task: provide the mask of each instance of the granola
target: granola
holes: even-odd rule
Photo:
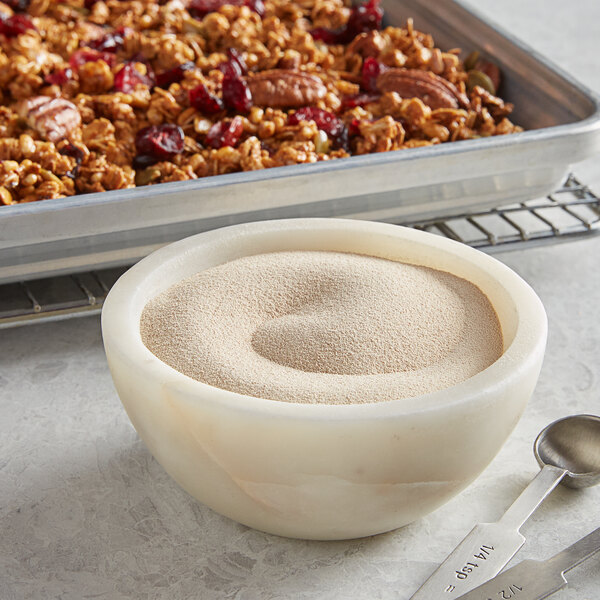
[[[513,107],[497,95],[501,74],[496,66],[474,54],[462,62],[458,48],[446,51],[436,47],[431,36],[415,29],[410,18],[404,27],[382,27],[379,0],[369,0],[358,8],[339,0],[6,0],[0,3],[0,205],[4,205],[288,165],[316,162],[362,154],[397,150],[522,131],[509,120]]]

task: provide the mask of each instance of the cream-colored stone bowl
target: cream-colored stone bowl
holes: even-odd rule
[[[366,536],[398,528],[436,509],[472,482],[491,461],[514,428],[534,388],[543,359],[547,329],[545,311],[538,297],[518,275],[496,260],[467,246],[427,233],[388,224],[336,219],[295,219],[239,225],[200,234],[164,247],[141,261],[121,277],[109,293],[102,314],[102,329],[107,359],[119,395],[131,421],[156,459],[184,489],[214,510],[253,528],[284,536],[328,540]],[[246,396],[207,385],[183,375],[158,359],[142,343],[139,328],[141,312],[148,301],[176,282],[203,270],[246,255],[285,250],[314,250],[358,253],[442,269],[475,283],[491,300],[502,326],[505,352],[493,365],[458,385],[422,396],[385,402],[350,405],[329,405],[289,403]]]

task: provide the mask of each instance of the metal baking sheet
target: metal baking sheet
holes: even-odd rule
[[[560,186],[572,164],[600,151],[600,102],[598,97],[521,42],[488,23],[455,0],[383,0],[388,23],[400,25],[412,16],[418,29],[432,33],[441,48],[461,47],[466,51],[478,49],[498,63],[504,74],[503,97],[515,104],[514,121],[528,129],[519,134],[459,142],[430,147],[361,156],[320,163],[217,176],[190,181],[93,194],[0,208],[0,283],[49,275],[129,264],[166,243],[204,230],[247,221],[290,217],[327,216],[376,219],[393,209],[400,218],[411,221],[484,208],[544,196]]]

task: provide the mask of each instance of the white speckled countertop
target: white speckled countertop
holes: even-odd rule
[[[398,531],[372,538],[345,542],[310,542],[284,539],[257,532],[216,514],[184,493],[151,457],[132,428],[114,390],[103,353],[98,317],[94,317],[0,331],[0,600],[47,599],[78,600],[86,598],[126,599],[359,600],[407,599],[475,523],[496,520],[538,470],[530,449],[536,433],[550,421],[570,413],[600,413],[600,318],[600,273],[598,269],[600,237],[591,240],[497,255],[531,284],[545,303],[549,318],[549,345],[538,386],[524,416],[500,454],[473,485],[435,513]],[[595,90],[600,92],[600,64],[597,33],[600,21],[599,0],[560,1],[556,0],[473,0],[479,9],[547,55]],[[600,487],[578,492],[559,487],[522,529],[528,539],[520,558],[546,558],[600,525]],[[596,557],[569,574],[570,587],[553,596],[557,599],[597,600],[600,596],[600,559]],[[576,169],[585,181],[600,189],[600,161],[596,159]]]

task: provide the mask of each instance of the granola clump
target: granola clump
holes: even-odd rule
[[[513,107],[496,95],[501,76],[496,66],[476,56],[461,61],[458,48],[445,51],[436,47],[431,35],[415,30],[410,18],[404,27],[382,27],[379,0],[369,0],[356,8],[341,0],[74,0],[25,0],[0,2],[0,206],[66,196],[334,159],[369,153],[391,151],[522,131],[508,119]]]

